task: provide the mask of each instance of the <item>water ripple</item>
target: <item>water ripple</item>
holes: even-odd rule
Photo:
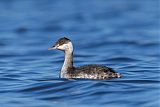
[[[78,1],[72,0],[8,0],[0,0],[0,11],[1,15],[0,22],[0,74],[0,103],[2,107],[83,107],[154,107],[158,107],[160,98],[159,93],[160,88],[159,67],[159,59],[160,55],[159,48],[160,44],[158,34],[158,13],[158,0],[134,0],[130,1],[124,0],[117,0],[116,2],[112,0],[92,0]],[[66,36],[73,41],[75,49],[74,54],[74,58],[75,66],[87,64],[100,64],[109,66],[121,73],[124,77],[108,80],[100,80],[74,79],[70,80],[58,78],[59,72],[63,63],[64,57],[64,53],[57,51],[48,51],[47,48],[51,46],[51,44],[59,38]]]

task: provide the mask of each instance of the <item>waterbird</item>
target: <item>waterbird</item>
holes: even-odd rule
[[[119,78],[123,76],[119,73],[118,73],[111,68],[109,67],[103,66],[105,65],[91,64],[78,67],[75,67],[73,64],[73,52],[74,50],[73,45],[71,40],[65,37],[62,38],[58,39],[58,40],[53,46],[48,49],[49,50],[55,50],[55,49],[59,50],[64,51],[64,56],[65,54],[64,61],[64,62],[60,72],[60,78],[72,79],[81,78],[86,79],[90,79],[105,80],[115,78]]]

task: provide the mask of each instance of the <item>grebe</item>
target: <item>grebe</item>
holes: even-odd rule
[[[112,69],[108,67],[100,65],[93,64],[89,65],[82,66],[78,67],[74,67],[73,64],[73,49],[74,51],[73,46],[71,40],[65,37],[62,37],[64,38],[60,38],[51,48],[47,49],[50,50],[56,49],[64,51],[65,55],[64,63],[61,69],[60,76],[62,78],[72,79],[73,78],[77,78],[94,79],[102,79],[102,80],[104,79],[119,78],[121,77],[121,74],[117,73]]]

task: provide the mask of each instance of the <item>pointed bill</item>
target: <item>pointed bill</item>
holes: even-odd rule
[[[53,50],[57,48],[55,46],[53,47],[48,48],[48,50]]]

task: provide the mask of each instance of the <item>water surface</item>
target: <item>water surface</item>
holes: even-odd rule
[[[0,64],[0,103],[1,107],[82,107],[86,107],[90,106],[95,107],[156,107],[160,106],[159,77],[159,61],[160,57],[159,46],[158,15],[158,0],[134,0],[130,1],[126,0],[120,0],[116,1],[108,0],[83,0],[79,1],[71,0],[37,0],[0,0]],[[108,80],[87,80],[81,79],[75,80],[59,79],[59,72],[63,63],[64,53],[59,51],[48,51],[47,49],[59,38],[64,36],[69,38],[73,41],[75,49],[74,54],[74,60],[75,66],[79,66],[87,64],[102,64],[111,67],[122,74],[123,78]]]

